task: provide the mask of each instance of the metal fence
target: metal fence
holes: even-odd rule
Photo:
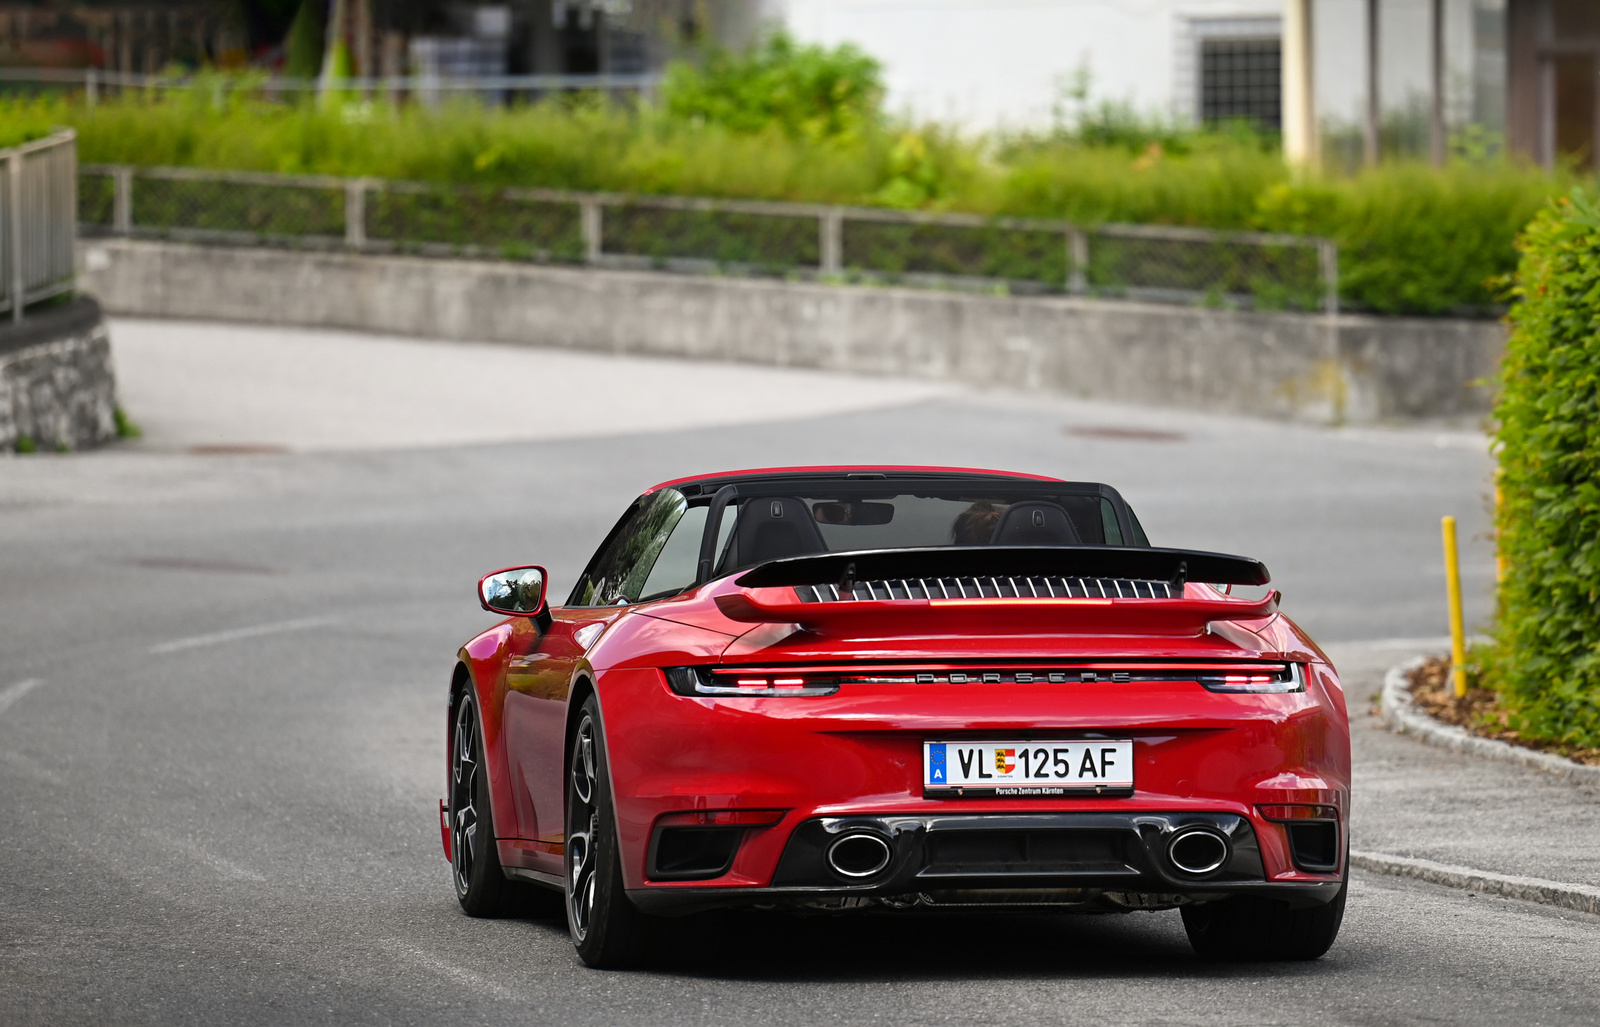
[[[73,290],[75,267],[75,212],[78,206],[75,133],[69,130],[32,142],[0,150],[0,311],[9,311],[12,320],[21,320],[26,305]]]
[[[848,281],[1011,293],[1057,293],[1258,309],[1337,311],[1337,251],[1330,239],[1159,226],[1101,225],[820,205],[521,189],[456,188],[368,179],[85,164],[80,175],[79,218],[83,234],[154,237],[205,243],[293,246]]]
[[[411,98],[426,103],[438,103],[443,97],[469,95],[492,100],[515,96],[537,98],[551,94],[589,91],[616,94],[651,94],[660,83],[660,74],[518,75],[465,76],[425,75],[356,77],[329,80],[261,75],[152,75],[91,68],[0,68],[0,84],[13,83],[19,86],[81,88],[86,105],[93,107],[103,93],[114,95],[127,90],[187,90],[202,82],[217,93],[249,93],[275,98],[326,91],[394,99]]]

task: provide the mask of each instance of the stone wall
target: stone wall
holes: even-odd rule
[[[113,314],[234,320],[254,323],[344,328],[445,339],[492,341],[620,353],[641,353],[956,380],[1121,401],[1323,422],[1367,423],[1423,417],[1474,423],[1488,410],[1489,395],[1477,382],[1495,372],[1504,343],[1504,328],[1493,322],[1248,313],[1061,297],[1017,297],[488,262],[116,240],[84,244],[84,282]]]
[[[0,452],[14,452],[25,439],[40,450],[79,449],[103,443],[116,436],[116,402],[109,339],[99,306],[92,299],[84,298],[29,316],[19,323],[0,323]]]

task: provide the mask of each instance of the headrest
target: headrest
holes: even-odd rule
[[[1063,509],[1053,503],[1039,502],[1024,502],[1011,505],[1006,509],[997,526],[990,544],[1008,546],[1075,545],[1082,543],[1079,534]]]

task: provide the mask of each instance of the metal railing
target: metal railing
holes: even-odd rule
[[[0,150],[0,311],[9,311],[12,320],[20,321],[27,305],[74,289],[77,189],[75,133],[67,129],[47,138]]]
[[[86,235],[149,237],[232,245],[277,245],[550,262],[705,273],[734,273],[1015,293],[1058,293],[1244,308],[1337,311],[1337,250],[1331,239],[1163,226],[1105,225],[824,205],[511,188],[477,189],[357,178],[84,164],[80,173],[79,229]]]
[[[200,78],[188,75],[128,73],[92,68],[0,68],[0,83],[48,86],[81,87],[87,106],[94,106],[102,93],[126,90],[186,90],[203,81],[219,92],[248,92],[273,97],[327,90],[371,96],[410,96],[430,103],[445,95],[539,94],[582,91],[651,93],[661,82],[661,74],[509,75],[459,77],[434,74],[402,76],[355,77],[335,79],[213,74]]]

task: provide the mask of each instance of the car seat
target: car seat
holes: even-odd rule
[[[741,505],[731,545],[723,562],[724,569],[752,566],[774,560],[827,552],[827,548],[809,508],[802,500],[792,497],[764,497],[749,499]]]

